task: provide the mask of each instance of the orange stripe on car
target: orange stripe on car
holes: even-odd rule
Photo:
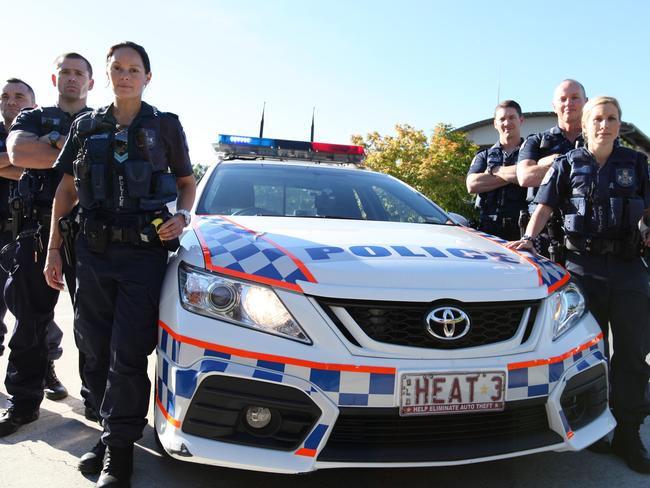
[[[170,415],[164,407],[159,399],[156,396],[156,404],[170,424],[177,428],[180,428],[181,424],[181,422]]]
[[[341,371],[395,375],[397,368],[389,367],[383,367],[341,364],[323,363],[300,359],[274,355],[230,347],[195,339],[178,334],[167,325],[163,321],[159,320],[160,327],[167,331],[175,340],[201,348],[223,353],[249,358],[294,365],[310,368],[334,371]]]
[[[603,333],[600,333],[593,339],[561,355],[547,359],[543,359],[528,361],[513,363],[508,363],[508,370],[520,369],[551,364],[559,362],[580,352],[591,347],[601,341],[604,337]]]

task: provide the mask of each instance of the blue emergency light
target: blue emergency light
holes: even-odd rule
[[[227,159],[233,159],[238,156],[257,159],[296,160],[303,160],[323,162],[351,163],[356,164],[362,163],[364,156],[364,146],[334,144],[266,138],[220,134],[213,147],[216,152],[221,154]]]

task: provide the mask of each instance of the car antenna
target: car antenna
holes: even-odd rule
[[[260,125],[259,138],[263,138],[264,122],[265,108],[266,102],[264,102]]]
[[[315,107],[314,105],[312,113],[311,130],[311,135],[310,142],[314,142],[314,119],[315,111]]]

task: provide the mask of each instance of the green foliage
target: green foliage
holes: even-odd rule
[[[473,157],[479,148],[462,133],[454,131],[450,125],[438,124],[429,139],[424,132],[405,124],[396,124],[395,129],[397,136],[383,136],[376,132],[370,133],[365,137],[358,135],[352,136],[352,143],[365,146],[367,156],[365,165],[371,169],[389,174],[402,180],[428,197],[446,210],[461,214],[468,218],[476,218],[472,197],[467,192],[465,182],[467,171]]]
[[[207,170],[209,166],[201,163],[194,163],[192,166],[194,175],[198,183],[198,180],[199,182]]]

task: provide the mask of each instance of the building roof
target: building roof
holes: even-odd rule
[[[637,127],[633,124],[628,122],[622,121],[620,132],[620,137],[626,142],[631,145],[636,149],[650,155],[650,138]],[[493,123],[493,118],[488,118],[455,129],[455,131],[466,133],[469,139],[482,146],[486,145],[485,141],[475,141],[472,133],[487,127],[492,127]],[[536,112],[526,112],[522,114],[528,122],[535,119],[546,118],[556,119],[556,114],[551,111],[540,111]]]

